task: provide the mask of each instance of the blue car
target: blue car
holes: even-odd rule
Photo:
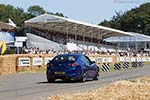
[[[92,61],[86,56],[82,54],[60,54],[56,56],[47,64],[47,70],[46,75],[47,73],[47,78],[48,82],[54,82],[56,78],[57,79],[60,79],[68,81],[71,80],[78,80],[82,82],[86,82],[85,81],[90,79],[97,80],[98,80],[99,74],[99,68],[94,61]]]

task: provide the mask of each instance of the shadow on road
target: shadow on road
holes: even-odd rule
[[[36,82],[36,84],[48,84],[48,82],[46,81],[42,81],[44,82]]]
[[[65,83],[63,84],[68,83],[82,83],[82,82],[74,80],[68,81],[61,80],[57,80],[54,82],[49,82],[45,81],[41,82],[36,82],[36,84],[50,84],[51,83],[60,84]],[[88,82],[90,81],[85,81]]]

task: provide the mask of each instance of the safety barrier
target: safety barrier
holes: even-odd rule
[[[52,59],[55,55],[45,55],[25,54],[22,54],[18,55],[8,55],[0,56],[0,75],[3,75],[11,73],[16,73],[22,71],[31,71],[45,69],[46,67],[47,62]],[[101,70],[104,71],[110,71],[110,69],[118,70],[125,69],[129,69],[129,67],[135,68],[138,67],[143,67],[145,62],[150,62],[150,57],[120,57],[115,55],[109,56],[111,55],[87,55],[91,60],[96,62],[100,67]]]
[[[137,62],[138,66],[139,67],[143,67],[144,66],[144,62]]]
[[[98,55],[89,55],[90,59],[96,61],[96,64],[97,62],[100,66],[103,72],[104,71],[108,71],[112,68],[110,67],[114,67],[111,69],[118,70],[125,69],[129,69],[129,67],[134,68],[138,67],[142,67],[144,66],[144,62],[150,62],[150,57],[120,57],[113,55],[115,56],[108,56],[104,55],[106,56],[102,55],[100,56]],[[112,65],[114,66],[109,66]]]
[[[110,65],[107,63],[108,64],[104,63],[102,65],[102,71],[109,71],[110,69]]]
[[[130,67],[130,63],[128,62],[123,62],[122,65],[123,70],[124,69],[128,69]]]
[[[137,67],[137,62],[132,62],[132,67]]]
[[[13,56],[7,55],[5,56],[0,56],[0,75],[5,75],[13,73],[16,73],[16,56],[15,55]]]
[[[115,65],[114,63],[114,70],[120,70],[121,68],[121,64],[120,63],[116,63]]]
[[[144,66],[144,62],[140,61],[142,62],[132,62],[132,67],[143,67]]]

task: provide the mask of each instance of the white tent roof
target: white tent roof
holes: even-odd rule
[[[130,33],[134,35],[134,36],[118,37],[112,37],[105,39],[107,42],[150,42],[150,36],[145,35],[137,33],[132,32],[128,32]]]
[[[25,22],[25,26],[28,27],[28,26],[30,27],[34,27],[44,29],[50,30],[57,31],[70,34],[73,34],[77,33],[75,34],[82,35],[82,37],[84,33],[85,36],[96,38],[101,38],[103,39],[114,36],[131,36],[132,34],[122,31],[106,27],[102,26],[96,25],[91,24],[79,21],[67,18],[56,16],[48,14],[44,13],[46,14],[43,14],[39,16],[33,18],[26,21]]]
[[[0,31],[2,29],[6,29],[10,30],[16,28],[8,23],[5,23],[1,21],[0,22]]]

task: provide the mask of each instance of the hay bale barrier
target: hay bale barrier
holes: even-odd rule
[[[24,72],[30,72],[45,71],[47,62],[53,58],[57,54],[12,54],[10,55],[0,55],[0,75],[5,75],[13,73]],[[129,58],[131,57],[122,57],[114,55],[106,55],[90,54],[91,55],[87,55],[91,60],[96,62],[99,66],[100,67],[100,71],[107,71],[120,70],[124,69],[125,70],[130,70],[132,66],[133,69],[134,68],[143,67],[144,65],[144,63],[146,63],[150,62],[150,57],[132,57],[132,59]],[[129,64],[132,63],[134,62],[136,66],[133,66]],[[124,65],[121,64],[124,63]]]
[[[148,77],[142,77],[134,80],[126,81],[126,80],[114,82],[112,84],[105,86],[101,87],[98,89],[92,90],[85,92],[80,93],[80,92],[72,94],[66,93],[67,94],[62,94],[55,96],[48,97],[48,99],[46,100],[150,100],[150,77],[146,76]]]
[[[0,56],[0,75],[5,75],[9,74],[16,73],[16,56],[14,55],[8,55],[4,56]]]
[[[51,55],[45,54],[13,54],[9,55],[1,55],[0,58],[0,75],[5,75],[10,74],[27,71],[28,72],[42,71],[46,69],[46,63],[49,62],[47,61],[51,59],[56,55],[50,54]]]

